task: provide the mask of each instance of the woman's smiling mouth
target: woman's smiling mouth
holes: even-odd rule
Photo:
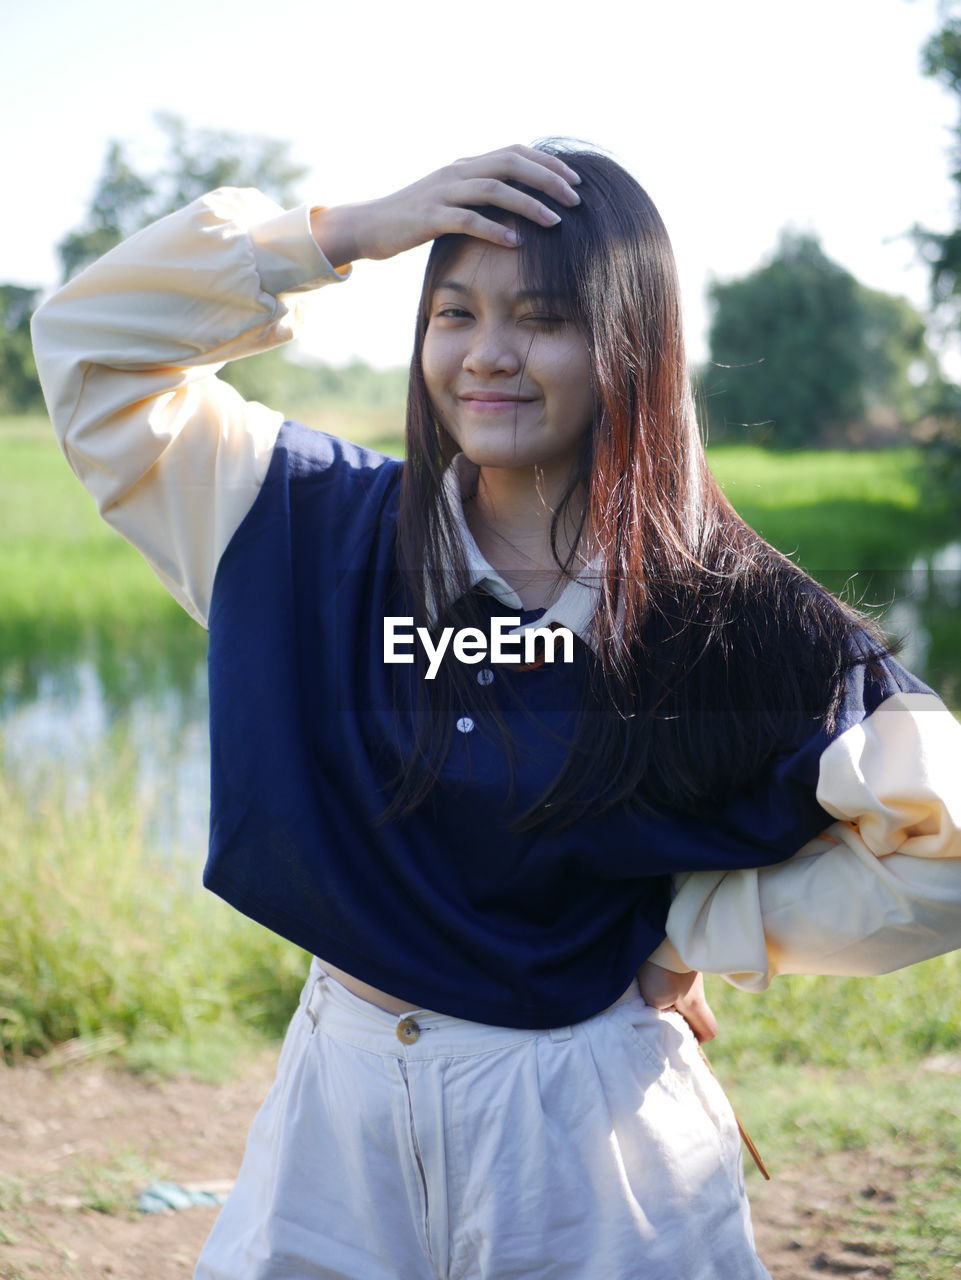
[[[472,391],[462,394],[459,398],[466,406],[485,411],[509,408],[515,408],[519,405],[533,402],[534,397],[524,397],[504,392],[486,391]]]

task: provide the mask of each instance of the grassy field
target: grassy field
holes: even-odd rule
[[[40,653],[48,657],[93,645],[131,654],[142,650],[175,666],[181,653],[194,654],[200,642],[196,629],[145,569],[138,556],[99,519],[94,506],[72,476],[44,420],[0,420],[0,619],[0,660]],[[741,514],[775,544],[836,587],[853,573],[906,567],[906,548],[937,545],[950,534],[943,517],[929,513],[917,484],[917,451],[903,449],[884,453],[773,455],[756,448],[732,446],[711,451],[711,465]],[[334,421],[330,413],[318,415],[311,425],[339,429],[350,437],[400,455],[401,438],[387,431],[386,422]]]
[[[750,1080],[724,1081],[730,1100],[768,1162],[773,1181],[764,1185],[745,1152],[748,1193],[770,1251],[762,1254],[775,1274],[787,1280],[817,1275],[887,1277],[891,1280],[955,1280],[961,1272],[961,1203],[956,1175],[961,1159],[961,1107],[957,1066],[951,1074],[925,1069],[925,1064],[896,1061],[860,1072],[769,1066],[752,1074]],[[791,1259],[809,1264],[796,1272]]]
[[[68,468],[45,420],[0,420],[0,690],[29,698],[52,664],[68,667],[81,657],[92,662],[113,706],[121,708],[146,688],[187,688],[205,651],[205,634],[170,598],[134,550],[110,530]],[[850,602],[872,604],[889,599],[895,578],[918,552],[935,548],[958,535],[958,524],[928,508],[918,482],[918,454],[910,448],[882,453],[773,455],[756,448],[732,446],[710,452],[712,467],[742,515],[774,543]],[[956,674],[958,639],[955,608],[947,607],[928,616],[930,676],[953,704],[961,706],[961,681]],[[403,441],[387,431],[387,414],[372,422],[328,412],[311,417],[311,423],[400,455]]]
[[[908,448],[871,453],[828,451],[777,455],[751,446],[727,446],[709,451],[712,468],[726,493],[744,519],[781,550],[795,557],[813,575],[896,569],[905,565],[905,548],[939,541],[944,530],[944,518],[929,513],[919,487],[919,453]]]
[[[4,778],[0,780],[0,1042],[8,1060],[41,1055],[69,1042],[71,1059],[111,1054],[135,1068],[165,1072],[186,1069],[212,1079],[229,1070],[239,1053],[281,1035],[306,974],[308,959],[301,951],[243,917],[199,886],[195,859],[158,853],[146,840],[148,814],[135,798],[132,757],[121,729],[104,755],[87,796],[68,796],[63,781],[52,777],[39,806]]]

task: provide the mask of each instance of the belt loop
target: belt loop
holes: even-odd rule
[[[315,978],[310,994],[305,1005],[305,1011],[312,1024],[312,1035],[318,1024],[319,1018],[319,1009],[323,993],[323,985],[326,977],[324,973]]]
[[[568,1026],[549,1029],[552,1042],[557,1043],[571,1039],[572,1035],[572,1028]]]

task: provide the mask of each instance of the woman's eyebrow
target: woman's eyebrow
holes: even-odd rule
[[[452,279],[446,279],[438,282],[435,286],[435,292],[442,290],[447,290],[464,295],[468,295],[472,292],[469,287]]]
[[[541,300],[558,302],[562,300],[562,296],[559,292],[536,289],[524,289],[511,295],[515,301]],[[453,279],[446,279],[438,282],[435,287],[435,292],[446,290],[465,296],[471,296],[473,292],[470,286]]]

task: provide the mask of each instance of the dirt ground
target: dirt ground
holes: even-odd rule
[[[89,1064],[56,1071],[37,1067],[0,1068],[0,1276],[5,1280],[180,1280],[191,1277],[193,1263],[217,1211],[205,1206],[157,1216],[135,1211],[136,1193],[157,1177],[196,1187],[225,1189],[236,1172],[250,1119],[269,1085],[274,1063],[272,1054],[254,1062],[238,1081],[216,1086],[188,1080],[154,1083]],[[879,1157],[839,1153],[806,1167],[781,1170],[771,1183],[753,1183],[752,1200],[758,1249],[774,1280],[823,1280],[824,1276],[883,1277],[890,1275],[890,1260],[873,1254],[870,1239],[846,1237],[849,1203],[861,1196],[895,1211],[911,1172]]]

